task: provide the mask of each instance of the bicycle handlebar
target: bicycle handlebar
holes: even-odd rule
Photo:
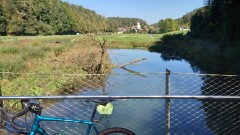
[[[8,118],[9,120],[10,125],[14,127],[15,129],[20,130],[26,131],[28,129],[20,127],[16,125],[15,120],[16,118],[24,115],[30,110],[26,107],[20,112],[16,114],[10,113],[8,112],[7,108],[3,107],[1,109],[2,114]]]
[[[16,122],[15,124],[15,119],[24,115],[28,113],[29,111],[36,114],[40,115],[41,113],[41,109],[42,109],[39,102],[36,100],[24,100],[22,101],[21,101],[23,106],[23,110],[18,113],[15,114],[11,113],[8,112],[7,108],[3,107],[1,109],[2,114],[8,118],[9,120],[10,125],[14,127],[15,129],[22,130],[26,131],[26,128],[24,128],[17,126]]]

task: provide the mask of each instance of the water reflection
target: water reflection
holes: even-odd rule
[[[204,119],[205,119],[207,128],[209,128],[213,133],[214,134],[239,134],[240,132],[240,120],[239,116],[240,114],[239,109],[240,111],[240,105],[239,101],[219,100],[203,100],[200,104],[198,103],[201,101],[191,101],[190,105],[191,104],[198,104],[201,106],[202,113],[200,110],[198,112],[199,115],[204,114],[203,120]],[[210,76],[204,76],[200,78],[202,83],[202,84],[200,91],[200,95],[226,96],[239,96],[240,94],[240,77],[238,76],[212,76],[208,75]],[[196,63],[190,62],[192,70],[195,72],[206,73],[214,73],[212,72],[212,68],[206,68],[210,66],[209,65],[205,65],[199,66],[198,67]],[[167,61],[174,60],[182,60],[181,58],[163,53],[162,52],[161,57],[162,59]],[[216,66],[212,65],[217,72],[223,72],[224,70],[225,69],[220,66]],[[211,132],[203,132],[201,133],[207,134],[211,134]],[[191,106],[191,110],[193,110],[195,106]],[[170,110],[174,113],[174,109]],[[176,125],[176,122],[171,123]],[[188,110],[190,108],[184,108]],[[185,119],[189,117],[190,116],[182,118],[186,118]],[[210,69],[209,71],[206,69]],[[194,117],[198,117],[200,116],[196,116]],[[176,131],[180,131],[182,130],[178,130]],[[175,130],[175,128],[172,129]],[[190,121],[192,120],[187,120]]]
[[[202,101],[202,105],[205,113],[205,117],[208,128],[212,130],[214,133],[219,134],[239,134],[240,132],[240,116],[239,118],[240,112],[240,102],[232,100],[232,101],[227,100],[223,101],[223,100],[218,101],[214,100],[215,101],[212,100],[208,101]],[[228,95],[235,96],[239,96],[240,94],[240,77],[238,76],[205,76],[207,77],[203,77],[204,84],[202,88],[202,94],[205,95],[230,96]]]
[[[147,51],[143,50],[128,50],[125,49],[121,50],[111,50],[113,59],[120,63],[125,63],[132,60],[140,58],[150,58],[146,61],[142,61],[136,65],[133,65],[126,67],[137,72],[155,72],[154,74],[142,74],[148,77],[142,77],[134,74],[117,78],[113,76],[110,76],[109,80],[112,80],[118,83],[118,85],[114,87],[106,88],[109,90],[109,94],[114,94],[118,95],[122,93],[133,95],[165,95],[165,74],[157,74],[156,72],[161,72],[165,72],[166,68],[170,69],[174,72],[186,72],[191,73],[193,72],[188,62],[184,61],[179,61],[179,59],[168,59],[168,61],[164,61],[167,59],[162,59],[158,53],[151,53]],[[193,100],[171,100],[172,105],[170,110],[171,114],[171,125],[170,134],[213,134],[207,127],[205,122],[204,115],[204,111],[199,107],[202,105],[202,101]],[[139,134],[153,135],[160,134],[165,134],[166,117],[165,116],[165,100],[143,100],[134,106],[134,110],[132,112],[138,111],[134,113],[134,117],[138,116],[139,121],[136,127],[136,123],[133,123],[135,131],[140,131]],[[199,85],[193,84],[197,86],[193,88],[191,83],[182,83],[181,76],[177,75],[171,75],[171,79],[176,78],[180,81],[171,83],[171,94],[178,95],[185,95],[190,93],[192,94],[201,95],[201,91],[202,81],[200,77],[196,76],[190,78],[199,83]],[[115,69],[113,73],[127,73],[125,70],[119,69]],[[198,119],[193,119],[194,117],[198,117]]]
[[[122,49],[118,50],[111,50],[111,58],[115,64],[120,65],[141,58],[147,58],[149,60],[125,67],[127,69],[117,68],[113,70],[113,74],[102,78],[90,78],[91,82],[87,82],[78,89],[88,89],[74,94],[89,95],[100,95],[104,94],[111,95],[165,95],[165,74],[157,73],[155,72],[165,72],[166,68],[167,68],[174,72],[182,72],[193,73],[193,70],[189,63],[183,60],[181,61],[177,58],[171,59],[161,58],[159,53],[151,53],[145,50],[133,50]],[[171,113],[171,134],[214,134],[237,133],[239,126],[239,120],[237,117],[239,115],[239,103],[232,101],[231,102],[215,101],[185,100],[171,100],[172,105],[170,109]],[[114,102],[114,110],[113,115],[99,118],[102,120],[98,127],[103,128],[118,126],[130,129],[141,135],[149,135],[164,134],[166,121],[165,116],[165,100],[127,100],[127,101]],[[190,78],[188,81],[182,81],[182,76],[176,75],[171,75],[172,79],[177,77],[179,80],[171,84],[171,94],[176,95],[185,95],[189,94],[194,95],[238,95],[239,87],[239,78],[220,78],[208,76],[204,77],[195,76]],[[76,101],[74,101],[74,106],[79,109],[74,109],[76,116],[86,111],[83,115],[89,115],[91,108]],[[57,103],[63,109],[70,107],[71,109],[71,99]],[[71,116],[72,112],[66,109],[67,116]],[[152,72],[156,74],[147,74]],[[56,108],[49,108],[54,110]],[[57,110],[58,113],[61,110]],[[234,127],[234,129],[229,128]]]

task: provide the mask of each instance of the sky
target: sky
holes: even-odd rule
[[[63,0],[69,3],[70,3],[83,6],[83,7],[96,11],[96,13],[102,15],[106,17],[122,17],[139,18],[145,20],[149,24],[157,23],[158,21],[162,19],[169,18],[176,19],[181,17],[187,13],[192,11],[197,8],[199,8],[203,6],[204,0]]]

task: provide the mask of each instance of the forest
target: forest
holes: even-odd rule
[[[106,18],[98,14],[94,11],[84,8],[84,7],[67,3],[60,0],[6,0],[0,0],[0,35],[62,35],[71,34],[92,32],[101,30],[111,32],[116,32],[118,27],[129,27],[139,22],[144,26],[147,25],[146,21],[136,18],[128,18],[112,17]]]
[[[154,51],[161,52],[162,56],[167,60],[169,55],[176,56],[176,58],[180,58],[185,59],[190,62],[193,68],[197,71],[205,72],[210,73],[233,74],[240,74],[240,62],[239,64],[240,55],[239,53],[240,49],[240,1],[236,0],[205,0],[205,6],[194,11],[195,13],[192,15],[190,25],[190,32],[186,34],[182,34],[166,35],[161,38],[161,42],[156,43],[156,46],[149,47],[149,50]]]
[[[95,21],[104,17],[98,15],[93,11],[84,8],[80,6],[73,5],[59,0],[50,0],[52,1],[46,0],[0,0],[0,34],[3,35],[42,35],[65,34],[72,34],[78,32],[83,33],[87,31],[90,25],[94,26],[97,21]]]
[[[157,22],[157,23],[150,25],[151,26],[147,28],[149,29],[148,32],[150,34],[160,34],[174,31],[178,31],[180,28],[184,29],[188,29],[190,28],[192,16],[195,15],[196,12],[200,9],[202,8],[197,8],[199,9],[196,9],[192,11],[187,13],[181,17],[176,19],[168,18],[162,19]]]
[[[232,46],[239,45],[240,37],[240,1],[238,0],[207,0],[205,4],[206,4],[206,7],[199,10],[194,14],[191,20],[191,35],[195,37],[198,37],[207,38],[215,41],[226,47],[228,46]]]
[[[117,32],[118,27],[130,27],[136,25],[139,21],[143,29],[145,25],[148,26],[149,32],[150,34],[163,33],[178,30],[180,26],[188,28],[190,27],[190,19],[193,14],[193,12],[188,13],[182,17],[174,20],[170,18],[164,20],[160,20],[157,25],[153,25],[149,26],[146,21],[138,18],[110,17],[107,18],[98,14],[94,11],[85,8],[81,6],[67,3],[60,0],[20,0],[0,0],[0,35],[29,35],[33,36],[38,35],[63,35],[81,33],[95,32],[100,30],[108,32]]]

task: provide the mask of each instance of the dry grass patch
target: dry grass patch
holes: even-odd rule
[[[71,49],[62,53],[57,59],[56,62],[60,64],[63,66],[73,65],[87,72],[88,73],[96,73],[97,67],[99,65],[103,62],[102,65],[103,67],[101,72],[99,73],[106,73],[111,71],[111,66],[112,68],[111,62],[108,56],[104,56],[102,61],[101,58],[101,49],[96,47],[90,47],[92,48],[87,47],[89,48],[79,48]]]

